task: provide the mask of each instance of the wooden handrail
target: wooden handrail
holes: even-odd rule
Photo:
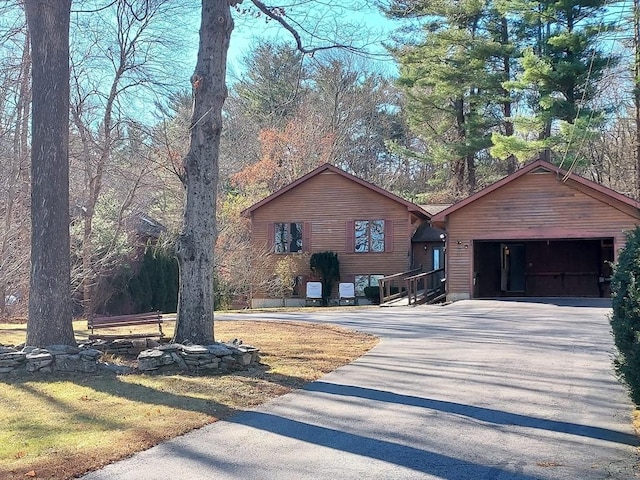
[[[430,293],[434,293],[436,298],[440,298],[444,293],[444,268],[440,268],[408,277],[405,280],[409,306],[413,303],[417,303],[419,291],[424,291],[427,298]]]
[[[383,277],[384,278],[379,279],[380,301],[381,304],[407,295],[406,288],[403,292],[402,288],[398,287],[398,292],[394,294],[391,294],[391,287],[395,280],[403,280],[420,272],[422,272],[422,266],[403,272]]]

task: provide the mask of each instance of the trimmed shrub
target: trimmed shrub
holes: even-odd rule
[[[339,268],[339,262],[337,253],[330,251],[325,251],[312,254],[310,260],[310,268],[312,272],[320,277],[322,283],[323,297],[326,306],[331,295],[333,282],[340,279]]]
[[[627,233],[627,242],[624,248],[620,253],[611,282],[611,291],[613,312],[611,323],[613,335],[618,354],[615,360],[615,367],[618,374],[629,387],[632,399],[636,404],[640,406],[640,228],[636,228],[633,232]]]
[[[364,288],[364,294],[366,298],[370,300],[374,304],[380,304],[380,290],[378,286],[369,286]],[[395,286],[390,286],[390,294],[393,295],[399,293],[399,287]]]

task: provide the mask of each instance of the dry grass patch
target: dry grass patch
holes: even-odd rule
[[[250,371],[224,375],[201,376],[173,375],[86,376],[49,378],[44,376],[0,380],[0,474],[1,479],[30,478],[25,474],[35,474],[36,478],[67,479],[150,447],[164,440],[227,417],[237,411],[252,407],[297,388],[357,358],[377,344],[376,337],[332,326],[301,323],[248,321],[218,321],[215,326],[217,338],[221,340],[241,339],[260,348],[263,366]],[[24,326],[0,324],[0,342],[7,344],[24,342]]]

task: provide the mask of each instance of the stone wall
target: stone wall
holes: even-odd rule
[[[78,346],[54,345],[42,349],[26,346],[20,348],[0,345],[0,376],[41,373],[48,374],[55,372],[66,373],[88,373],[92,374],[109,373],[122,374],[140,372],[161,372],[165,370],[177,370],[193,373],[202,373],[217,370],[234,370],[245,369],[252,365],[259,363],[259,352],[257,348],[242,344],[236,341],[227,343],[216,343],[204,346],[199,345],[161,344],[149,339],[117,339],[110,341],[96,341]],[[133,366],[118,365],[102,361],[105,352],[125,356],[137,356]]]

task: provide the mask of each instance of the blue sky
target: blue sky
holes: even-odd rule
[[[378,54],[386,54],[382,45],[382,41],[388,41],[391,32],[398,25],[388,20],[384,16],[376,7],[361,5],[356,13],[350,6],[358,2],[346,2],[350,7],[337,6],[334,10],[325,8],[310,8],[308,2],[297,12],[293,7],[288,13],[287,20],[291,22],[299,21],[306,28],[326,37],[345,43],[356,37],[356,45],[365,45],[365,50]],[[242,60],[260,40],[271,40],[284,42],[294,46],[295,42],[291,34],[275,21],[266,22],[264,18],[253,18],[249,15],[241,15],[234,12],[235,27],[232,34],[228,58],[228,66],[230,78],[242,74],[241,67]],[[393,70],[392,62],[388,59],[376,59],[380,64],[378,68]]]

